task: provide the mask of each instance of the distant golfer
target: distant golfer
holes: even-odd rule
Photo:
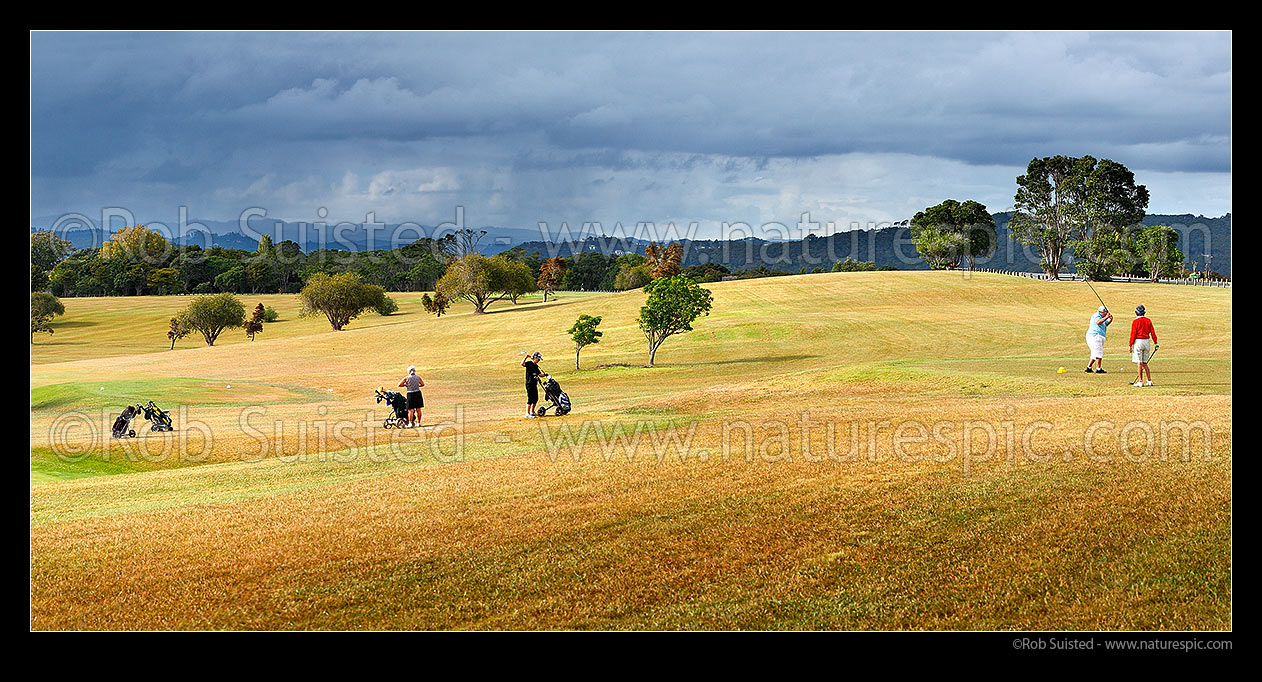
[[[526,379],[527,405],[526,418],[536,418],[535,410],[538,399],[538,378],[542,374],[538,364],[542,359],[541,353],[536,352],[531,355],[525,356],[520,364],[526,369]]]
[[[1130,349],[1132,356],[1132,362],[1137,364],[1137,378],[1129,385],[1140,387],[1153,385],[1148,362],[1155,350],[1159,348],[1154,327],[1150,319],[1145,316],[1145,309],[1143,305],[1139,305],[1135,310],[1136,317],[1132,323],[1130,338]]]
[[[407,368],[408,374],[399,382],[398,387],[406,387],[407,408],[410,422],[408,427],[417,427],[421,419],[423,404],[423,397],[420,389],[425,384],[417,374],[414,365]]]
[[[1114,318],[1105,305],[1101,305],[1091,319],[1085,338],[1090,353],[1088,366],[1085,371],[1089,373],[1107,373],[1102,366],[1102,361],[1107,328]]]

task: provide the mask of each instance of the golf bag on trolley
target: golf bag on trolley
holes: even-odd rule
[[[399,392],[387,390],[383,387],[378,387],[375,393],[376,403],[386,402],[392,409],[393,413],[384,420],[382,426],[387,429],[394,428],[403,428],[408,424],[407,403],[406,397]]]
[[[571,403],[567,394],[561,390],[559,383],[549,375],[545,374],[538,379],[544,390],[544,397],[550,404],[546,406],[536,407],[537,416],[545,416],[548,410],[553,410],[556,416],[563,416],[571,412]]]
[[[135,430],[130,428],[131,422],[140,412],[137,406],[133,405],[127,405],[113,423],[111,432],[111,436],[116,439],[126,437],[130,437],[134,438],[136,434]]]
[[[169,412],[163,410],[155,405],[153,401],[149,401],[144,405],[137,405],[137,407],[151,423],[151,430],[157,432],[168,432],[173,430],[173,424]]]

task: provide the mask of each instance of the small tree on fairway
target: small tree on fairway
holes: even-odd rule
[[[595,328],[601,323],[602,317],[598,316],[581,315],[568,331],[575,343],[576,349],[576,369],[580,369],[579,364],[579,354],[584,346],[598,343],[603,333]]]
[[[649,343],[649,366],[654,365],[656,349],[670,336],[692,330],[691,323],[703,314],[708,316],[712,303],[711,293],[686,276],[677,275],[654,280],[645,286],[648,298],[637,320]]]
[[[252,342],[256,334],[263,330],[263,324],[265,316],[265,312],[263,304],[259,303],[255,308],[249,320],[244,323],[244,331]]]
[[[358,273],[348,272],[331,275],[320,271],[310,277],[299,295],[302,306],[300,316],[306,317],[324,315],[334,330],[340,331],[352,320],[368,309],[374,309],[381,305],[386,294],[382,287],[363,282]]]
[[[425,294],[422,299],[423,306],[426,311],[434,314],[438,317],[442,316],[450,306],[448,299],[440,292],[436,292],[432,299],[429,294]]]
[[[190,304],[180,315],[180,323],[189,329],[202,334],[208,346],[212,346],[224,329],[241,327],[245,321],[245,310],[243,305],[232,293],[225,293],[195,296]]]
[[[398,311],[398,304],[394,299],[388,296],[383,296],[381,301],[373,309],[381,316],[388,316]]]
[[[46,333],[52,335],[54,331],[51,326],[51,322],[54,316],[63,315],[65,311],[64,306],[58,298],[47,292],[32,292],[31,297],[31,343],[36,333]]]
[[[180,339],[184,338],[190,334],[192,330],[187,327],[179,316],[170,318],[169,327],[167,335],[171,343],[170,349],[174,350],[174,344]]]

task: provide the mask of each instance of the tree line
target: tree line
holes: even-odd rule
[[[1041,268],[1055,279],[1069,263],[1069,254],[1077,273],[1091,280],[1104,281],[1115,275],[1138,275],[1156,279],[1183,275],[1186,270],[1177,230],[1165,225],[1141,225],[1150,197],[1146,187],[1135,182],[1134,174],[1126,166],[1110,159],[1098,160],[1089,155],[1080,157],[1058,156],[1031,159],[1025,173],[1016,178],[1015,209],[1008,224],[1010,237],[1032,248],[1039,256]],[[990,256],[998,246],[994,218],[980,202],[948,200],[917,213],[909,222],[912,241],[921,257],[934,269],[973,267],[977,258]]]

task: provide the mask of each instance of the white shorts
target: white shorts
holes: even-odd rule
[[[1105,338],[1103,335],[1088,333],[1085,338],[1090,351],[1090,358],[1093,360],[1103,358]]]
[[[1151,339],[1136,339],[1132,347],[1132,363],[1147,363],[1151,356]]]

